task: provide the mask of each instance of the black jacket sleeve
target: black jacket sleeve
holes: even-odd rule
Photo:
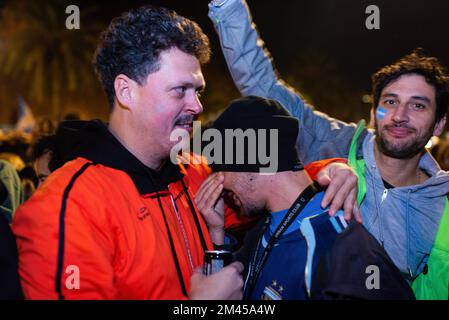
[[[377,241],[362,225],[352,221],[343,232],[339,234],[335,241],[320,258],[317,268],[312,280],[312,299],[359,299],[392,300],[415,299],[414,295],[412,290],[386,252]]]
[[[23,295],[21,290],[18,272],[18,256],[15,238],[12,232],[6,217],[0,213],[0,300],[16,300],[23,299]]]

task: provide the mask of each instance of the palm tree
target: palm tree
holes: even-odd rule
[[[0,30],[8,30],[0,35],[0,72],[4,74],[25,82],[25,86],[29,91],[29,98],[40,104],[45,103],[50,105],[52,119],[61,119],[64,99],[68,94],[89,88],[95,79],[91,61],[99,32],[103,26],[89,18],[96,11],[93,7],[81,10],[81,29],[68,30],[64,24],[68,15],[64,10],[70,3],[59,0],[39,1],[9,1],[3,10],[0,25]]]

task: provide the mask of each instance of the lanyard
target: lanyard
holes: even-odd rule
[[[315,194],[322,190],[320,186],[315,182],[308,186],[298,197],[290,208],[285,216],[271,237],[266,247],[265,247],[261,257],[257,263],[257,260],[259,251],[263,236],[271,220],[268,218],[265,223],[262,235],[259,240],[251,263],[249,278],[249,284],[247,294],[247,298],[249,298],[250,294],[254,288],[255,284],[266,261],[274,245],[297,217],[304,208],[307,203],[313,198]]]

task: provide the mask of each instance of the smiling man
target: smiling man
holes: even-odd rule
[[[449,104],[449,75],[436,58],[426,56],[417,51],[382,69],[373,76],[373,99],[372,116],[375,120],[375,131],[367,130],[363,124],[348,124],[318,112],[304,102],[300,95],[278,78],[268,52],[264,48],[264,43],[259,37],[251,17],[248,6],[244,0],[211,1],[209,14],[219,35],[222,49],[234,81],[243,95],[256,95],[280,101],[299,122],[299,138],[297,142],[304,163],[330,157],[346,157],[359,175],[359,201],[365,227],[371,232],[386,250],[406,278],[411,282],[421,274],[420,281],[425,278],[430,279],[435,270],[444,270],[444,279],[441,274],[425,286],[414,286],[418,298],[448,298],[449,274],[449,240],[443,222],[449,219],[449,205],[446,197],[449,192],[449,174],[440,170],[437,163],[425,149],[426,144],[432,135],[440,135],[443,131]],[[425,266],[431,250],[440,250],[441,246],[445,251],[441,260],[447,263],[444,268],[432,259]]]
[[[242,215],[263,217],[262,221],[245,235],[243,247],[237,254],[237,259],[245,264],[245,297],[252,300],[307,299],[414,299],[413,293],[397,268],[376,240],[362,225],[353,221],[345,222],[341,209],[334,218],[328,215],[329,208],[319,206],[325,193],[310,177],[299,160],[296,143],[298,132],[298,122],[276,101],[253,96],[234,100],[214,122],[213,128],[223,133],[230,129],[276,130],[278,134],[279,150],[279,166],[269,175],[260,172],[265,165],[259,161],[253,162],[248,159],[230,164],[211,163],[211,167],[215,173],[204,182],[195,197],[198,207],[211,226],[223,226],[223,210],[209,204],[224,202],[221,191],[232,199]],[[375,265],[379,271],[379,286],[376,291],[366,285],[367,269]],[[259,149],[274,142],[272,137],[259,137],[255,147]],[[249,140],[243,148],[246,155],[254,152]],[[235,140],[234,147],[239,143]]]
[[[114,19],[102,35],[94,60],[95,67],[106,94],[111,110],[108,124],[98,121],[69,121],[61,124],[56,133],[52,161],[47,166],[52,172],[32,197],[17,212],[13,225],[19,249],[19,270],[25,296],[29,299],[238,299],[242,297],[242,263],[234,263],[207,277],[196,270],[203,265],[204,250],[213,249],[212,236],[194,203],[193,198],[200,185],[210,173],[210,168],[200,162],[193,161],[187,165],[170,161],[170,151],[177,142],[170,139],[173,131],[180,129],[191,133],[194,118],[203,110],[198,95],[206,84],[200,66],[209,60],[210,52],[208,39],[197,24],[167,9],[146,6],[126,13]],[[355,178],[351,168],[333,169],[330,164],[322,177],[323,184],[330,184],[328,198],[335,210],[343,206],[350,216],[356,199]],[[240,226],[242,222],[235,219],[230,222]]]
[[[398,75],[397,79],[392,79],[390,83],[382,90],[378,98],[378,107],[374,109],[376,113],[375,120],[377,151],[377,156],[383,154],[389,157],[399,159],[409,159],[415,157],[421,153],[424,147],[432,136],[441,134],[445,123],[444,110],[437,110],[436,91],[435,87],[427,82],[423,75],[412,73],[404,73],[404,75]],[[381,71],[377,76],[379,79],[382,75]]]

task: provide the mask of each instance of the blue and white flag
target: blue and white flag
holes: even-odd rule
[[[16,124],[15,131],[18,132],[27,134],[31,134],[36,126],[36,122],[31,110],[31,109],[26,102],[23,97],[19,96],[18,99],[18,120]]]

